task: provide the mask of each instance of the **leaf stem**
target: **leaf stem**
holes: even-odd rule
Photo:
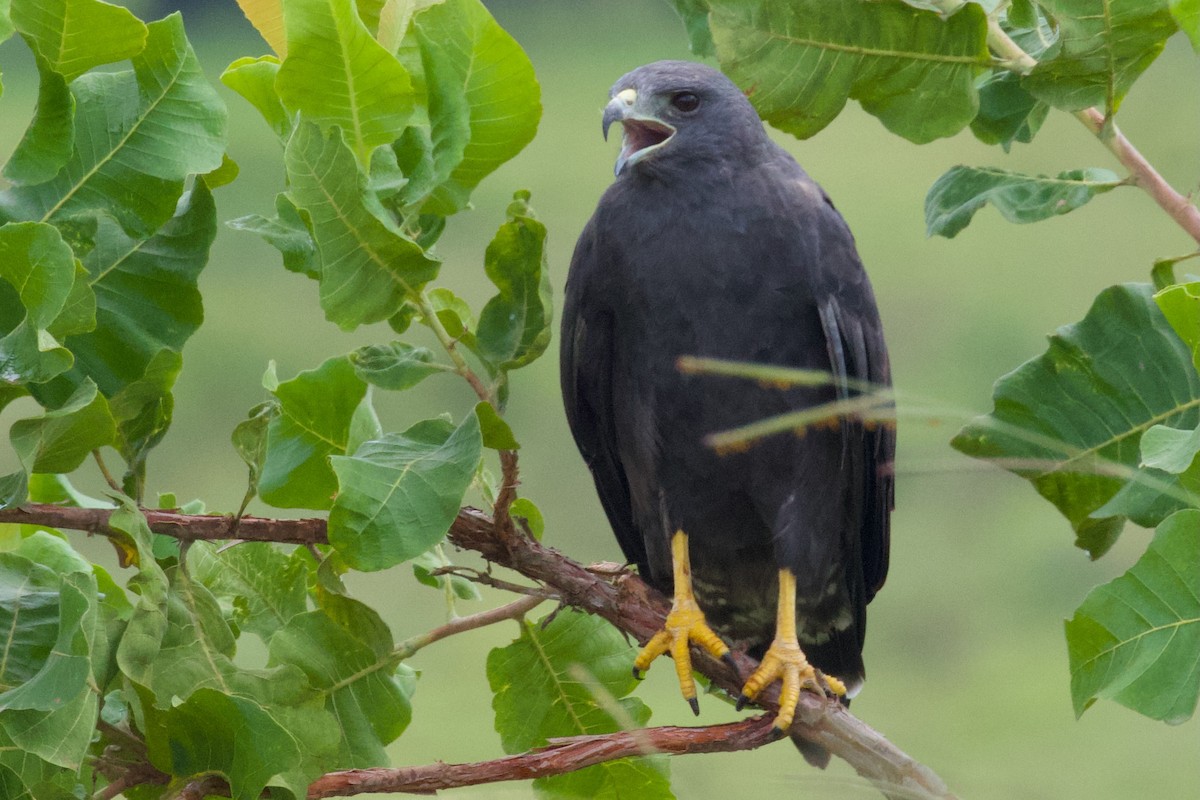
[[[120,494],[124,494],[124,490],[107,468],[100,450],[96,449],[91,452],[94,459],[105,481],[111,489]]]
[[[458,349],[456,340],[449,334],[423,290],[412,295],[427,323],[454,364],[454,371],[466,380],[479,398],[481,400],[495,405],[491,392],[481,379],[472,369]]]

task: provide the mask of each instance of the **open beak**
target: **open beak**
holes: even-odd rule
[[[602,129],[605,140],[613,122],[620,121],[623,127],[623,144],[615,165],[614,174],[620,175],[624,168],[637,162],[665,144],[675,132],[675,128],[652,116],[642,114],[637,109],[637,91],[631,88],[623,90],[615,95],[605,108],[602,121]]]

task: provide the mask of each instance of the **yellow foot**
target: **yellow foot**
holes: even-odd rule
[[[795,638],[785,639],[776,638],[764,656],[759,667],[745,683],[737,705],[739,710],[755,698],[768,686],[776,680],[782,680],[779,705],[780,709],[775,721],[775,727],[781,731],[787,731],[792,724],[802,688],[824,696],[843,696],[846,691],[844,684],[835,677],[825,675],[810,665]]]
[[[669,652],[674,661],[681,692],[691,707],[694,714],[699,714],[696,686],[692,673],[689,645],[695,643],[714,657],[724,660],[736,673],[736,669],[728,647],[709,627],[702,612],[693,599],[677,597],[663,629],[653,636],[635,659],[633,670],[634,677],[640,679],[655,658]]]

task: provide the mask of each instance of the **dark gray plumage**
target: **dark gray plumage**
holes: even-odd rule
[[[561,341],[561,376],[567,417],[623,551],[651,584],[669,594],[672,588],[671,533],[681,528],[689,536],[695,595],[713,628],[759,657],[773,639],[778,569],[789,568],[796,574],[799,643],[813,665],[857,688],[864,674],[861,656],[867,605],[887,575],[895,429],[850,419],[797,436],[777,435],[744,451],[719,455],[701,441],[704,435],[848,394],[831,387],[779,390],[732,378],[681,375],[675,364],[680,355],[695,355],[816,369],[874,384],[890,384],[887,354],[875,301],[848,227],[820,187],[768,136],[752,106],[734,84],[716,70],[689,62],[663,61],[635,69],[614,84],[604,122],[623,121],[626,145],[618,161],[618,174],[578,240],[568,277]]]

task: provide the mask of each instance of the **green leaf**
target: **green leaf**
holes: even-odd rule
[[[1141,466],[1154,468],[1175,474],[1183,473],[1190,467],[1200,449],[1200,428],[1193,430],[1180,430],[1161,425],[1155,425],[1144,433],[1141,440]]]
[[[545,226],[535,218],[528,205],[529,192],[517,192],[508,210],[508,220],[500,228],[486,250],[484,271],[500,291],[482,310],[476,332],[478,350],[485,359],[505,371],[528,365],[545,351],[551,337],[552,307],[548,266],[544,249],[546,233]]]
[[[11,182],[21,184],[35,184],[50,180],[62,169],[70,158],[74,136],[75,100],[68,87],[66,79],[48,66],[45,60],[39,57],[37,63],[39,74],[39,95],[34,117],[13,154],[4,166],[3,173]]]
[[[980,111],[971,124],[972,132],[982,141],[988,144],[1001,144],[1007,153],[1014,141],[1025,143],[1030,142],[1041,126],[1049,112],[1049,106],[1034,99],[1020,88],[1019,78],[1012,73],[993,73],[980,87]]]
[[[19,420],[13,423],[10,434],[13,445],[28,473],[68,473],[76,469],[93,450],[115,443],[116,425],[108,402],[89,379],[83,383],[64,405],[41,416]]]
[[[0,477],[0,509],[14,508],[24,503],[28,496],[28,483],[29,475],[23,469],[14,473]]]
[[[249,411],[246,419],[238,423],[231,435],[231,441],[239,456],[248,467],[249,475],[247,502],[257,495],[259,484],[266,459],[269,423],[279,415],[280,411],[277,403],[270,401],[256,406]]]
[[[198,176],[208,189],[213,190],[231,184],[240,175],[240,166],[226,152],[222,158],[222,164],[215,169]]]
[[[74,262],[74,282],[61,312],[46,330],[57,339],[91,331],[96,328],[96,316],[97,302],[95,293],[90,286],[89,275],[85,267],[79,261]]]
[[[157,657],[168,625],[166,610],[169,586],[166,574],[153,557],[153,536],[142,513],[132,501],[125,497],[122,507],[109,516],[108,526],[117,534],[110,538],[119,551],[122,566],[132,565],[137,567],[135,574],[128,579],[128,587],[136,598],[127,629],[118,646],[116,655],[121,671],[134,679],[147,672]]]
[[[9,0],[0,0],[0,42],[7,40],[14,31],[11,20]]]
[[[895,0],[867,3],[830,3],[820,0],[778,3],[767,0],[709,0],[709,23],[721,68],[746,91],[761,116],[775,126],[802,139],[812,136],[833,121],[849,98],[857,100],[892,132],[919,144],[955,134],[975,118],[979,103],[975,77],[993,64],[986,43],[987,19],[983,8],[967,2],[948,17]]]
[[[487,676],[494,695],[495,726],[505,752],[518,753],[544,745],[553,737],[610,733],[631,726],[644,727],[651,712],[639,699],[627,696],[637,683],[632,674],[633,650],[618,631],[599,618],[566,609],[545,623],[520,622],[521,636],[510,645],[490,651],[487,661]],[[645,798],[671,797],[664,759],[625,759],[589,767],[574,773],[536,781],[535,786],[543,796],[613,797],[626,796]],[[622,711],[620,720],[612,717],[604,704],[611,699]],[[597,699],[596,690],[608,695]]]
[[[404,731],[411,719],[411,703],[415,674],[400,663],[391,634],[376,612],[364,605],[348,598],[337,598],[333,603],[333,616],[324,610],[295,615],[270,641],[270,664],[293,665],[302,670],[327,709],[336,720],[341,751],[337,760],[340,768],[377,767],[388,762],[383,746],[393,741]]]
[[[239,6],[248,20],[276,54],[282,55],[286,54],[286,40],[284,30],[284,23],[283,4],[282,0],[237,0]]]
[[[1192,349],[1193,363],[1200,371],[1200,281],[1168,287],[1158,292],[1154,298],[1160,309],[1178,336]]]
[[[545,524],[543,515],[537,505],[527,498],[517,497],[512,503],[509,509],[510,516],[523,522],[529,533],[536,540],[540,542],[544,534]]]
[[[200,688],[164,715],[160,735],[146,736],[151,761],[175,776],[188,777],[217,772],[228,780],[233,800],[256,800],[273,776],[299,768],[301,756],[293,737],[261,705],[245,697],[229,695],[211,688]]]
[[[309,229],[289,197],[281,192],[276,198],[277,215],[269,219],[258,214],[244,216],[227,222],[228,227],[257,234],[281,252],[285,269],[305,275],[314,280],[320,280],[320,272],[316,257],[316,247]]]
[[[368,441],[380,438],[383,434],[382,426],[374,407],[372,400],[372,387],[368,386],[364,396],[351,418],[351,422],[347,439],[346,452],[352,453],[358,450],[361,445]]]
[[[1170,11],[1180,29],[1187,35],[1195,51],[1200,54],[1200,0],[1169,0],[1168,5]]]
[[[307,611],[307,566],[302,558],[288,555],[272,544],[264,542],[246,542],[227,549],[219,549],[208,543],[195,541],[188,551],[189,568],[194,578],[211,591],[216,598],[232,607],[232,619],[238,628],[258,635],[265,643],[294,617]]]
[[[57,229],[44,223],[8,223],[0,226],[0,307],[5,313],[0,325],[0,385],[42,383],[69,368],[73,362],[73,355],[49,335],[48,329],[66,308],[76,279],[75,260],[70,248],[62,239]]]
[[[412,346],[399,341],[386,345],[369,345],[352,352],[349,357],[359,378],[373,385],[384,389],[398,391],[413,387],[431,375],[450,370],[448,366],[433,362],[433,353],[426,348]]]
[[[316,369],[299,373],[296,377],[273,388],[272,392],[279,401],[279,414],[268,422],[267,452],[258,491],[264,501],[276,507],[323,509],[331,508],[333,495],[338,491],[338,480],[329,461],[330,456],[345,454],[353,414],[365,395],[367,387],[356,375],[348,357],[331,358]]]
[[[289,0],[285,21],[287,36],[287,56],[280,67],[275,85],[284,106],[326,126],[340,126],[359,161],[366,165],[373,147],[391,142],[398,137],[408,120],[414,100],[409,74],[392,54],[375,41],[357,14],[352,0]]]
[[[1144,554],[1127,573],[1093,590],[1065,626],[1069,650],[1072,700],[1078,717],[1098,698],[1108,698],[1151,718],[1177,724],[1193,716],[1200,693],[1200,535],[1200,510],[1183,510],[1164,520]]]
[[[274,56],[268,55],[256,58],[244,57],[233,61],[221,76],[222,82],[249,102],[260,113],[271,128],[282,139],[286,139],[291,133],[293,126],[292,116],[283,105],[275,88],[281,62]]]
[[[180,570],[178,566],[172,566],[164,572],[170,588],[159,611],[163,616],[164,624],[156,641],[145,643],[141,654],[144,660],[139,669],[131,669],[123,664],[123,670],[130,678],[153,692],[155,703],[159,708],[169,708],[175,700],[187,698],[198,688],[207,687],[229,692],[236,669],[232,660],[235,650],[235,638],[216,599],[204,585]],[[127,638],[134,629],[132,621]]]
[[[0,726],[15,744],[51,764],[78,770],[90,742],[98,710],[97,697],[88,686],[92,673],[92,650],[99,642],[96,581],[90,570],[70,572],[62,576],[19,555],[0,554],[0,623],[9,622],[3,649],[5,668],[0,674],[0,687],[8,690],[0,694]],[[11,660],[17,669],[7,667]]]
[[[531,63],[521,46],[496,22],[480,0],[446,0],[417,13],[412,30],[419,43],[427,96],[432,153],[439,184],[434,190],[424,210],[445,216],[467,207],[469,195],[484,177],[517,154],[534,138],[541,113],[540,91]]]
[[[1067,213],[1087,203],[1095,196],[1112,190],[1123,183],[1111,171],[1094,168],[1064,172],[1055,177],[1025,175],[1000,169],[956,166],[941,176],[929,190],[925,203],[927,235],[941,235],[951,238],[967,226],[975,213],[989,201],[1009,221],[1015,223],[1031,223]]]
[[[127,9],[96,0],[12,0],[11,14],[14,25],[30,41],[33,48],[48,64],[50,68],[70,81],[95,67],[134,57],[147,46],[148,28]]]
[[[140,496],[146,461],[149,453],[164,437],[170,425],[174,408],[171,390],[182,367],[182,356],[173,350],[163,349],[149,363],[143,376],[128,384],[113,396],[110,402],[113,416],[117,424],[117,439],[115,445],[127,464],[127,477],[136,480],[135,496]]]
[[[500,416],[491,402],[481,401],[475,405],[475,412],[480,425],[483,446],[495,450],[518,450],[520,446],[507,422]]]
[[[76,100],[75,139],[72,157],[53,180],[32,186],[13,187],[0,194],[0,205],[19,218],[57,220],[104,210],[114,216],[131,236],[146,237],[173,216],[186,176],[218,169],[224,153],[225,115],[223,104],[206,78],[184,34],[181,16],[175,14],[149,25],[146,48],[133,58],[133,71],[88,73],[70,84]]]
[[[30,476],[29,485],[30,499],[35,502],[47,503],[80,508],[106,508],[110,509],[114,507],[111,502],[86,495],[75,488],[65,474],[35,474]]]
[[[1135,81],[1157,56],[1176,27],[1165,3],[1142,0],[1039,0],[1039,4],[1058,26],[1060,38],[1043,56],[1036,67],[1022,81],[1024,87],[1041,100],[1061,109],[1073,111],[1098,105],[1111,115]]]
[[[401,434],[387,434],[378,440],[365,442],[353,455],[332,458],[340,489],[329,516],[329,540],[350,566],[362,570],[384,569],[419,555],[441,540],[455,518],[483,451],[478,417],[470,413],[457,428],[443,420],[428,420],[416,424]]]
[[[1050,111],[1050,106],[1029,94],[1021,85],[1019,75],[1005,70],[997,70],[984,76],[979,85],[979,112],[969,125],[977,138],[988,144],[1000,144],[1007,153],[1014,142],[1029,143],[1040,129]]]
[[[670,0],[683,21],[689,40],[689,49],[696,55],[702,57],[710,57],[715,55],[715,49],[708,21],[708,6],[706,0]]]
[[[366,178],[335,127],[327,140],[315,126],[303,122],[290,139],[284,156],[290,183],[289,193],[296,206],[308,215],[320,258],[320,299],[327,318],[346,329],[386,319],[396,313],[404,302],[437,274],[438,263],[387,219],[385,210],[367,201]]]
[[[433,574],[435,571],[452,565],[440,544],[414,558],[411,563],[415,579],[423,585],[444,590],[447,584],[457,599],[480,601],[482,597],[475,583],[461,576],[452,574]]]
[[[206,264],[216,228],[216,213],[211,191],[199,180],[180,200],[178,213],[154,235],[144,240],[131,239],[109,218],[101,216],[94,235],[94,247],[84,256],[87,284],[95,297],[95,329],[70,336],[64,341],[77,356],[73,368],[49,383],[32,390],[42,403],[57,404],[88,380],[94,380],[103,394],[110,398],[119,427],[119,449],[133,474],[142,472],[148,451],[159,443],[170,425],[173,407],[171,390],[182,365],[180,350],[203,321],[203,307],[196,280]]]
[[[469,304],[448,288],[438,287],[427,292],[427,300],[449,335],[471,349],[475,349],[476,343],[474,331],[475,321]]]
[[[1153,498],[1171,501],[1166,507],[1142,507],[1135,518],[1140,525],[1155,526],[1174,509],[1190,502],[1188,487],[1164,484],[1171,476],[1137,469],[1141,458],[1140,441],[1144,432],[1156,424],[1185,429],[1200,427],[1200,380],[1188,349],[1156,308],[1148,284],[1125,284],[1102,291],[1082,322],[1063,327],[1052,337],[1047,351],[996,382],[994,412],[971,422],[954,438],[953,446],[968,455],[991,460],[1027,479],[1069,519],[1079,538],[1077,544],[1097,558],[1111,546],[1133,506],[1105,507],[1119,493],[1143,486]]]
[[[24,684],[36,675],[49,658],[58,638],[59,626],[59,576],[52,570],[12,553],[0,553],[0,630],[4,631],[2,643],[4,656],[0,661],[0,687],[6,692]]]

